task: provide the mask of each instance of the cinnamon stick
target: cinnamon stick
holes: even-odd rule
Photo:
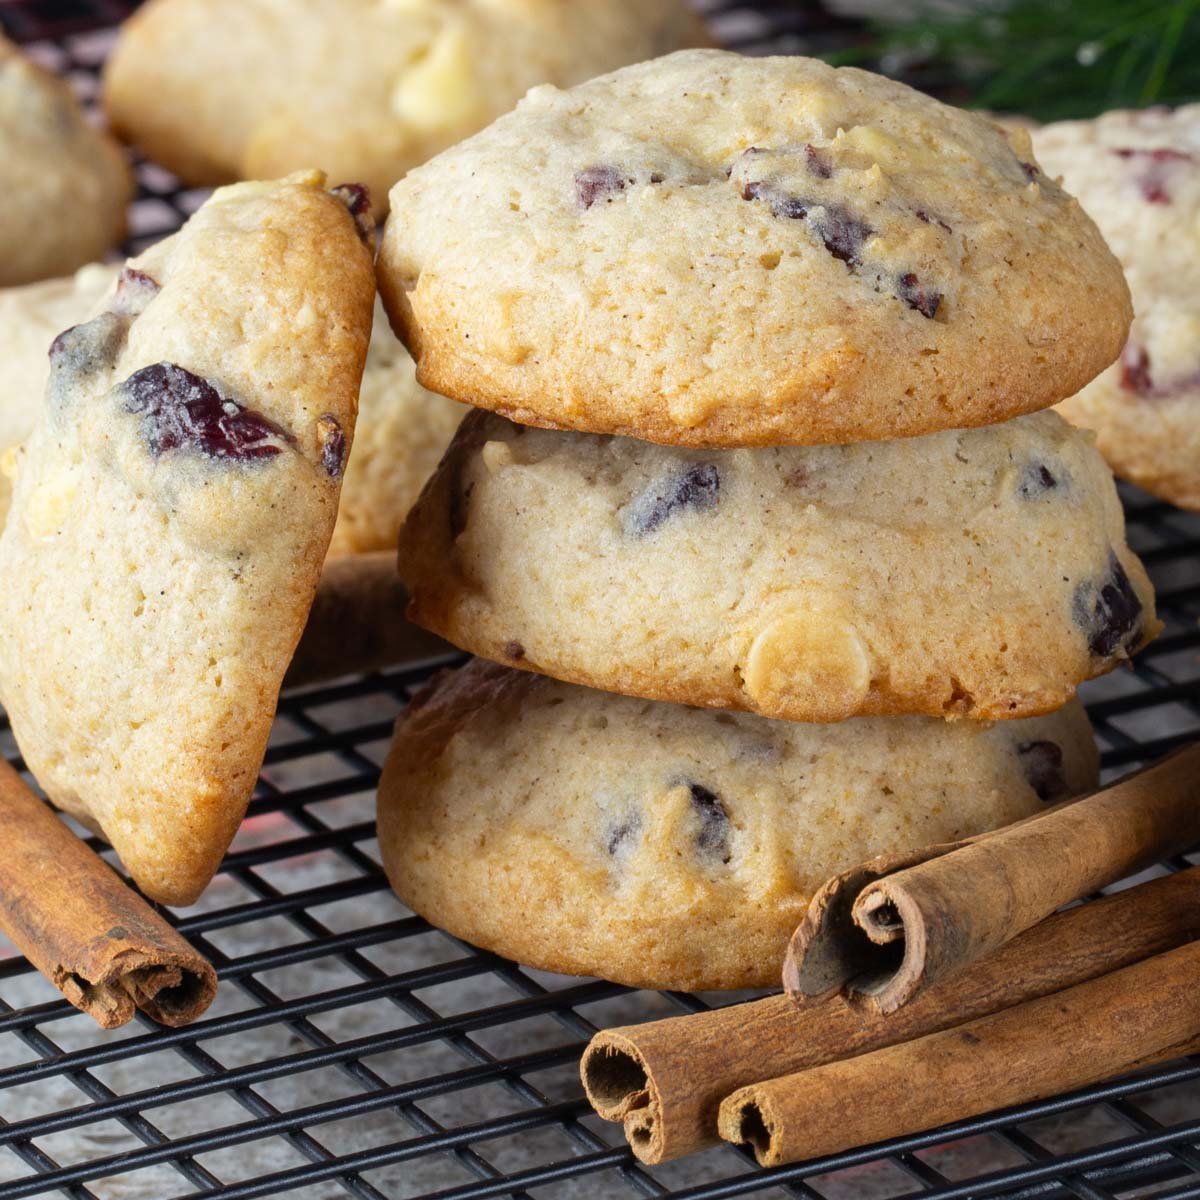
[[[345,675],[379,669],[407,661],[419,661],[454,653],[454,648],[435,635],[408,621],[405,615],[409,598],[398,577],[395,552],[379,552],[330,559],[326,561],[309,618],[284,682],[285,687],[305,685]]]
[[[1200,844],[1200,747],[1198,743],[1087,797],[1065,803],[1019,823],[956,844],[876,859],[832,879],[817,892],[792,940],[784,967],[785,990],[800,1004],[811,1003],[841,989],[851,1004],[878,1013],[893,1013],[923,989],[1000,946],[1062,906],[1157,861]]]
[[[721,1106],[718,1129],[725,1140],[749,1144],[763,1166],[811,1159],[935,1128],[994,1110],[1043,1098],[1200,1050],[1200,941],[1192,943],[1095,979],[942,1032],[741,1089],[728,1097]]]
[[[0,931],[75,1005],[107,1030],[126,1024],[139,1008],[160,1023],[176,1027],[193,1021],[207,1009],[217,989],[215,969],[57,818],[4,760],[0,758],[0,827],[4,828],[5,849],[0,858]]]
[[[1058,913],[952,978],[935,985],[891,1017],[850,1009],[836,996],[802,1011],[785,994],[702,1013],[602,1031],[593,1038],[582,1059],[581,1072],[587,1097],[601,1118],[623,1122],[630,1145],[641,1160],[652,1164],[674,1159],[716,1143],[720,1102],[737,1088],[922,1036],[1088,980],[1200,938],[1200,867],[1191,869]]]

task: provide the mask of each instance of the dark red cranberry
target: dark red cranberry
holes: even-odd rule
[[[1063,773],[1063,752],[1059,744],[1046,740],[1020,743],[1017,748],[1026,777],[1040,800],[1050,803],[1066,798],[1068,790]]]
[[[1018,490],[1021,496],[1026,499],[1033,499],[1059,486],[1057,478],[1044,463],[1030,463],[1023,469]]]
[[[896,294],[903,302],[931,320],[936,314],[943,298],[943,294],[921,284],[916,274],[911,272],[899,277],[896,287]]]
[[[805,144],[805,161],[810,172],[817,177],[823,179],[829,179],[833,173],[833,168],[827,157],[823,152],[818,150],[811,144]]]
[[[1119,384],[1122,389],[1139,395],[1148,396],[1154,392],[1154,386],[1151,375],[1149,354],[1145,347],[1127,343],[1123,351],[1120,363],[1120,375]]]
[[[141,415],[143,435],[153,455],[158,456],[176,449],[194,450],[214,458],[243,462],[265,459],[279,454],[288,436],[264,416],[222,397],[209,382],[175,364],[164,362],[138,370],[124,382],[125,411]]]
[[[1137,639],[1141,625],[1142,605],[1120,561],[1113,554],[1109,557],[1108,578],[1099,586],[1089,581],[1077,587],[1073,602],[1074,619],[1087,635],[1089,648],[1094,656],[1105,658],[1110,657],[1121,647]]]
[[[321,443],[321,465],[331,479],[340,479],[344,471],[346,452],[345,436],[341,425],[332,414],[325,414],[317,421],[318,437]]]
[[[1170,164],[1195,161],[1193,154],[1171,148],[1113,148],[1112,153],[1124,160],[1131,160],[1142,164],[1143,170],[1137,181],[1143,196],[1148,203],[1162,205],[1171,204],[1173,199],[1167,186],[1171,170]]]
[[[368,246],[372,246],[374,242],[375,227],[371,212],[371,199],[369,189],[364,185],[356,183],[347,183],[332,188],[331,193],[345,205],[353,218],[361,240]]]
[[[1022,160],[1020,165],[1028,180],[1033,181],[1037,179],[1040,174],[1038,166],[1034,163]]]
[[[504,647],[504,655],[508,660],[516,662],[524,659],[526,652],[522,644],[518,641],[514,640],[509,640]]]
[[[747,200],[761,200],[767,203],[773,215],[779,219],[806,220],[812,211],[812,225],[829,253],[838,259],[852,266],[860,265],[862,245],[875,232],[868,224],[858,218],[844,205],[824,200],[814,200],[790,194],[771,184],[760,181],[749,181],[741,186],[741,196]]]
[[[689,788],[691,804],[699,819],[700,829],[696,839],[696,846],[703,855],[713,858],[719,858],[722,863],[729,863],[731,856],[728,841],[730,826],[727,811],[717,795],[704,786],[685,780],[685,785]]]
[[[678,511],[686,509],[705,511],[715,508],[719,497],[720,477],[717,466],[707,463],[695,463],[679,473],[658,482],[632,502],[626,519],[627,531],[637,536],[646,536],[654,532]]]
[[[574,180],[577,206],[584,211],[588,210],[599,200],[611,201],[612,197],[634,184],[635,180],[631,177],[624,175],[614,167],[603,165],[593,165],[575,173]]]

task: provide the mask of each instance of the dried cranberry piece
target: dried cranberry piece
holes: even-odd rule
[[[823,200],[813,200],[788,193],[771,184],[760,181],[750,181],[741,186],[741,196],[747,200],[762,200],[768,204],[773,215],[779,219],[806,220],[812,211],[814,229],[831,255],[852,266],[860,265],[862,245],[875,233],[871,226],[858,218],[845,205]]]
[[[375,225],[371,213],[371,201],[369,189],[364,185],[356,183],[347,183],[332,188],[331,193],[345,205],[353,218],[360,238],[366,246],[372,246],[374,241]]]
[[[514,640],[509,640],[505,645],[503,651],[505,657],[511,661],[520,661],[525,658],[526,651],[522,644],[518,641]]]
[[[331,479],[340,479],[344,471],[346,450],[344,431],[334,415],[326,413],[317,422],[318,438],[321,444],[321,460],[322,466]]]
[[[635,182],[633,178],[622,174],[617,168],[605,165],[593,165],[575,173],[574,180],[577,206],[584,211],[588,210],[599,200],[609,200],[618,193],[623,191]]]
[[[1121,357],[1119,386],[1124,390],[1145,396],[1151,395],[1155,390],[1151,375],[1149,354],[1146,348],[1128,343],[1124,349]]]
[[[689,788],[691,804],[699,820],[700,828],[696,838],[697,849],[705,856],[719,858],[722,863],[730,863],[731,857],[728,842],[730,826],[727,811],[717,795],[702,785],[686,780],[682,780],[683,785]]]
[[[142,416],[142,432],[152,454],[156,457],[176,449],[195,450],[214,458],[244,462],[265,459],[279,454],[288,438],[282,430],[260,414],[222,397],[210,383],[178,365],[163,362],[138,370],[124,382],[125,411]]]
[[[1109,657],[1122,646],[1137,638],[1141,625],[1142,605],[1123,567],[1114,554],[1110,554],[1107,580],[1098,587],[1090,581],[1077,587],[1073,602],[1073,617],[1086,634],[1090,651],[1097,657]]]
[[[1018,489],[1021,496],[1026,499],[1032,499],[1058,487],[1058,480],[1045,463],[1032,463],[1027,465],[1023,471]]]
[[[1065,798],[1068,790],[1063,773],[1063,750],[1057,743],[1046,740],[1019,743],[1017,750],[1022,762],[1024,772],[1031,786],[1041,801],[1049,803]]]
[[[896,294],[903,302],[931,320],[936,314],[944,294],[922,286],[916,274],[911,272],[899,277],[896,287]]]
[[[833,173],[833,168],[826,155],[810,143],[805,145],[805,161],[810,172],[817,177],[823,179],[830,179]]]
[[[1027,178],[1031,181],[1036,180],[1040,173],[1039,167],[1034,163],[1021,160],[1020,165]]]
[[[626,520],[627,531],[639,537],[653,533],[681,508],[705,511],[715,508],[719,497],[720,477],[717,466],[707,463],[695,463],[686,469],[655,484],[632,502]]]

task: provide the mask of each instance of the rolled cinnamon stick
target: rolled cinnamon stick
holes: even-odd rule
[[[677,1158],[718,1142],[717,1115],[722,1100],[737,1088],[922,1036],[1082,982],[1200,938],[1200,867],[1191,869],[1058,913],[952,978],[934,985],[893,1016],[856,1012],[836,997],[801,1010],[784,994],[708,1012],[602,1031],[593,1038],[582,1058],[581,1072],[587,1097],[601,1118],[624,1123],[625,1133],[637,1157],[650,1164]]]
[[[811,1159],[934,1128],[1008,1106],[1036,1100],[1196,1051],[1200,1046],[1200,941],[1187,945],[1076,986],[928,1036],[741,1089],[722,1102],[718,1129],[725,1140],[749,1144],[763,1166]]]
[[[379,552],[331,559],[326,561],[309,618],[283,685],[293,687],[413,661],[420,661],[455,653],[454,647],[406,619],[409,598],[398,577],[395,552]]]
[[[217,992],[215,969],[57,818],[4,760],[0,758],[0,825],[4,830],[4,850],[0,857],[0,930],[72,1003],[108,1030],[128,1023],[137,1007],[163,1025],[184,1026],[205,1012]]]
[[[1200,747],[1198,743],[1087,797],[1065,803],[1020,823],[952,845],[876,859],[832,879],[817,892],[792,940],[784,967],[784,987],[797,1003],[813,1003],[840,989],[851,1004],[878,1013],[893,1013],[923,989],[1000,946],[1062,906],[1157,861],[1200,844]]]

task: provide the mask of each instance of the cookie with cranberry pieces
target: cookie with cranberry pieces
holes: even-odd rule
[[[331,194],[316,174],[221,189],[175,234],[128,264],[92,319],[60,333],[50,349],[50,377],[39,421],[19,461],[11,508],[0,541],[0,627],[0,695],[22,755],[52,801],[102,831],[144,892],[163,903],[190,903],[207,885],[243,815],[263,758],[281,680],[307,616],[333,526],[370,331],[374,289],[371,255],[345,193]]]
[[[385,869],[402,902],[435,924],[477,945],[535,967],[655,988],[701,989],[777,986],[783,952],[813,893],[829,876],[875,855],[977,834],[1025,817],[1097,784],[1097,753],[1087,718],[1077,701],[1051,716],[991,725],[915,717],[858,719],[834,725],[807,725],[626,698],[549,680],[478,661],[434,681],[401,716],[379,788],[379,839]]]
[[[688,51],[626,69],[565,92],[543,86],[486,130],[411,173],[394,188],[381,252],[380,287],[394,324],[414,354],[423,385],[529,424],[628,435],[662,443],[709,447],[848,442],[899,437],[996,422],[1049,405],[1075,392],[1116,358],[1129,327],[1131,305],[1119,265],[1080,206],[1036,166],[1025,131],[1011,132],[879,76],[798,57],[749,58],[717,51]]]
[[[1124,267],[1134,300],[1135,315],[1129,339],[1118,362],[1059,408],[1069,420],[1096,431],[1099,446],[1117,474],[1180,506],[1200,511],[1200,243],[1196,235],[1200,202],[1200,103],[1169,110],[1115,111],[1094,120],[1051,124],[1033,133],[1034,145],[1048,172],[1060,176],[1092,216]]]
[[[88,121],[69,86],[31,62],[0,35],[0,175],[4,182],[4,197],[0,209],[0,286],[11,286],[66,274],[106,254],[125,234],[127,205],[133,194],[132,172],[119,145]]]
[[[1031,414],[997,426],[879,443],[702,451],[658,446],[641,440],[525,428],[489,412],[470,414],[401,533],[400,566],[416,621],[475,654],[593,687],[688,704],[734,708],[792,720],[835,721],[858,714],[912,713],[1000,720],[1050,711],[1070,698],[1081,681],[1109,671],[1158,632],[1151,584],[1125,540],[1124,518],[1110,472],[1087,436],[1053,413]]]
[[[125,23],[104,75],[104,104],[116,130],[191,185],[270,176],[318,164],[333,177],[362,180],[383,212],[389,188],[410,169],[509,110],[532,85],[549,83],[567,86],[599,73],[688,45],[704,44],[702,28],[684,0],[381,0],[313,0],[281,6],[278,0],[149,0]]]

